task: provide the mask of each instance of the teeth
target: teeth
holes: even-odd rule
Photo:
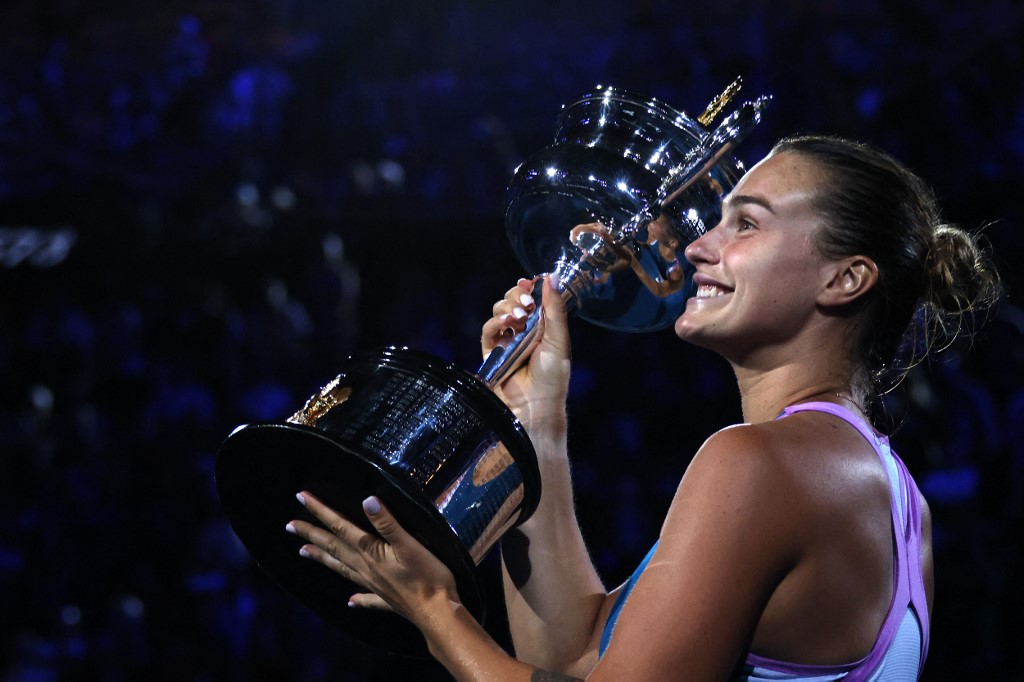
[[[696,295],[697,298],[709,298],[724,295],[726,291],[714,285],[700,285],[697,290]]]

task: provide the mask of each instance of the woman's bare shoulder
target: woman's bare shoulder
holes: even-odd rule
[[[884,472],[870,448],[854,430],[850,433],[814,415],[809,418],[796,415],[787,419],[757,424],[736,425],[717,432],[707,439],[691,462],[680,483],[674,504],[712,508],[724,503],[747,509],[751,515],[761,518],[771,516],[774,522],[798,525],[806,521],[810,512],[819,517],[834,507],[837,513],[847,506],[843,501],[862,494],[875,498],[885,486]]]
[[[721,532],[731,529],[746,534],[757,529],[771,529],[771,535],[776,538],[791,537],[795,518],[794,499],[802,496],[803,483],[799,472],[794,472],[790,457],[786,452],[786,436],[762,425],[743,424],[727,428],[717,432],[707,439],[692,460],[681,480],[667,517],[664,532],[685,532],[696,525],[713,524]]]
[[[780,428],[780,423],[772,422],[764,424],[740,424],[728,427],[711,435],[699,449],[686,473],[690,477],[724,475],[735,479],[740,484],[752,477],[755,482],[764,479],[774,480],[787,474],[786,459],[794,454],[794,448],[800,437],[787,428]]]
[[[882,471],[871,447],[853,427],[823,413],[801,413],[779,420],[755,424],[740,424],[720,430],[707,439],[694,458],[690,467],[698,471],[723,469],[735,475],[748,474],[769,479],[780,484],[817,486],[822,474],[837,479],[862,479],[864,472],[858,464],[878,473]]]
[[[703,508],[730,502],[737,508],[747,509],[746,521],[755,528],[768,521],[774,528],[773,537],[782,540],[828,537],[830,529],[863,525],[865,521],[886,520],[889,506],[889,483],[885,470],[873,448],[854,428],[824,414],[802,413],[776,421],[728,428],[712,435],[699,450],[681,481],[674,504]],[[801,549],[790,545],[785,550]]]

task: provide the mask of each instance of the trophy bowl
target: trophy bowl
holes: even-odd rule
[[[492,391],[523,362],[541,316],[540,304],[526,320],[526,330],[494,349],[474,374],[424,353],[393,347],[350,357],[337,375],[292,416],[281,421],[238,426],[218,451],[215,474],[219,497],[233,530],[265,572],[312,610],[356,639],[400,655],[427,656],[426,644],[418,630],[394,613],[347,607],[348,596],[362,589],[321,565],[298,556],[302,541],[283,530],[292,518],[316,521],[294,498],[305,489],[371,533],[360,502],[371,494],[379,497],[399,522],[452,570],[464,605],[483,625],[487,593],[477,567],[506,531],[530,517],[538,503],[541,485],[536,453],[523,427]],[[759,121],[765,98],[744,105],[712,129],[708,126],[739,88],[736,82],[696,120],[656,100],[612,88],[599,88],[562,107],[553,144],[528,158],[517,170],[508,188],[506,230],[517,257],[530,274],[556,273],[568,308],[593,323],[621,330],[646,331],[671,325],[692,293],[692,269],[683,256],[684,247],[718,222],[722,198],[744,172],[729,152]]]
[[[687,245],[719,222],[722,197],[744,173],[739,161],[727,156],[708,166],[683,192],[667,201],[658,195],[671,170],[685,164],[689,156],[710,134],[708,126],[660,101],[612,87],[600,87],[563,106],[557,121],[554,144],[528,158],[516,171],[507,190],[506,231],[519,262],[533,275],[549,272],[558,262],[578,262],[582,251],[571,241],[569,227],[599,221],[628,248],[632,267],[605,268],[605,277],[579,295],[577,315],[595,324],[622,331],[647,332],[670,326],[685,307],[692,268],[682,255]],[[620,233],[639,214],[652,208],[661,230],[655,235],[641,228],[628,235]],[[677,273],[670,292],[665,285],[673,271]]]

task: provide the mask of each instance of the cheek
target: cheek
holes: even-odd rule
[[[748,292],[760,305],[769,306],[775,309],[781,306],[796,304],[805,299],[813,299],[820,273],[820,267],[801,253],[780,253],[778,258],[754,261],[750,262],[750,271],[757,274],[747,281]]]

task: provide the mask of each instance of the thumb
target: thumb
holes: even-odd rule
[[[543,313],[543,328],[544,340],[568,355],[569,338],[566,306],[562,296],[557,275],[552,273],[545,276],[543,283],[542,297]]]

